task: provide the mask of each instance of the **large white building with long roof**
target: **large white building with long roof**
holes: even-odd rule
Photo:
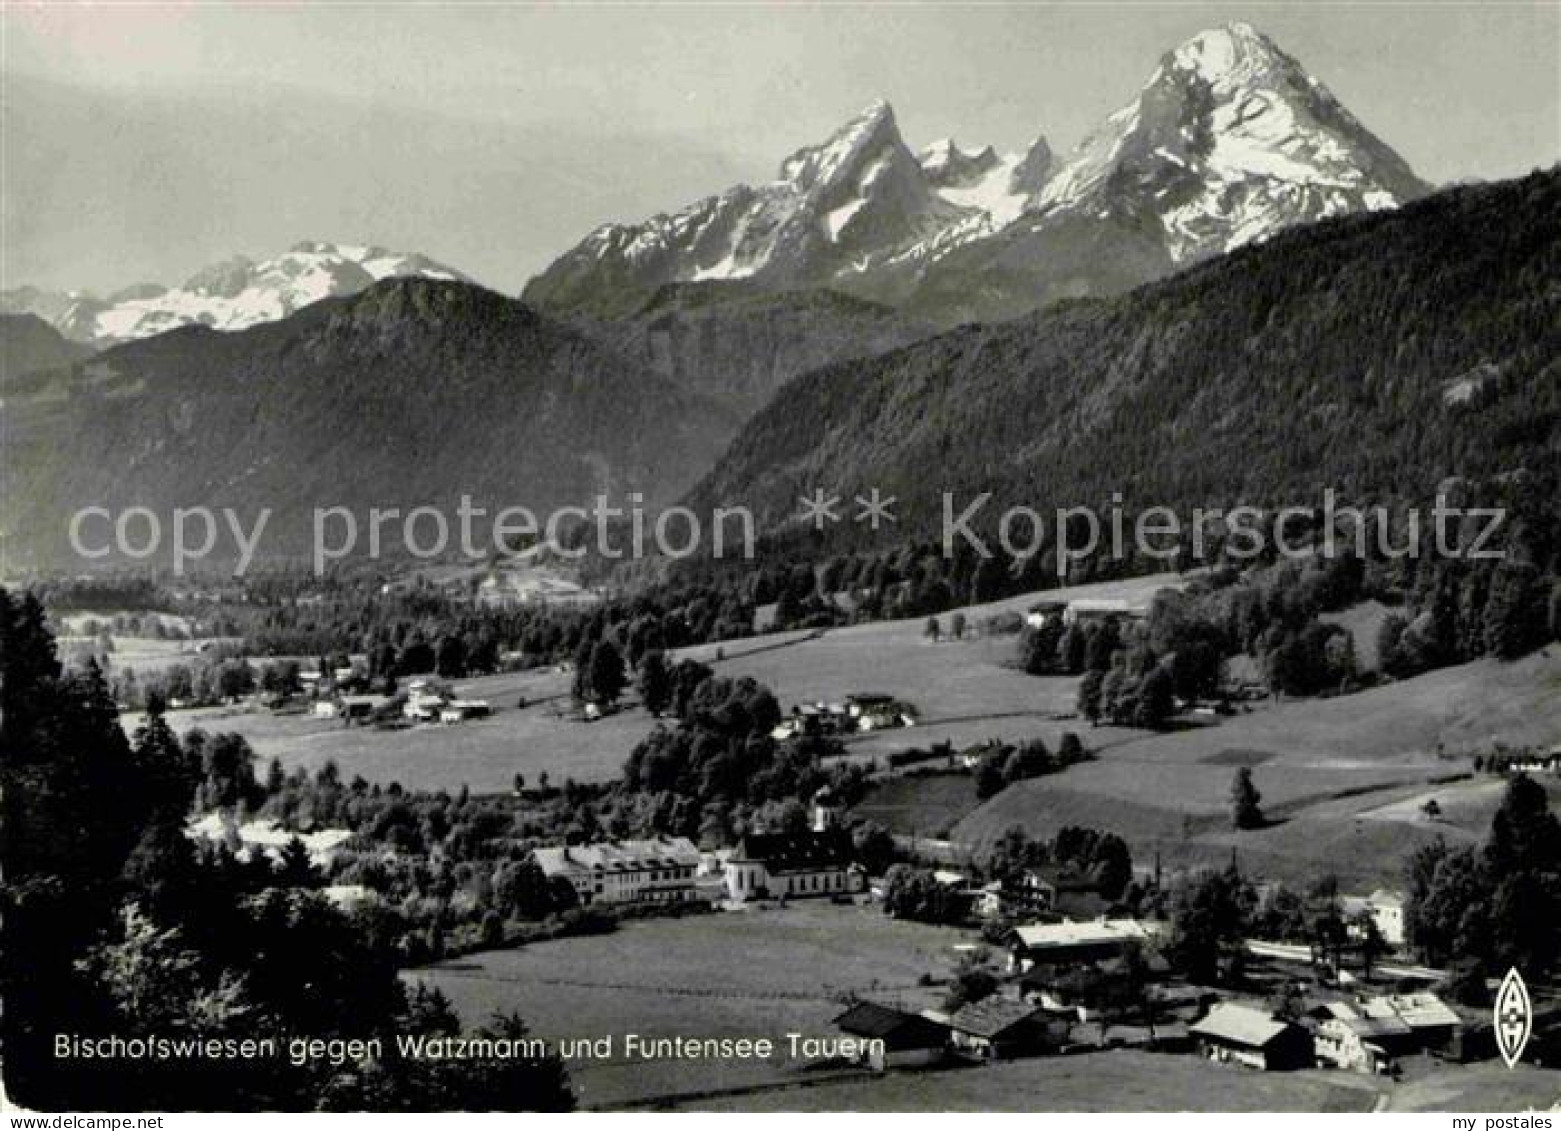
[[[695,898],[694,878],[700,862],[700,853],[687,837],[659,837],[655,838],[539,848],[533,854],[546,876],[567,878],[582,903],[673,902]]]

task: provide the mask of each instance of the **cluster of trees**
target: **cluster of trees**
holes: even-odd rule
[[[132,1060],[56,1058],[52,1044],[63,1019],[80,1036],[262,1038],[291,1033],[326,1039],[380,1039],[393,1050],[396,1034],[449,1031],[458,1025],[446,1002],[406,992],[396,974],[396,955],[368,929],[332,908],[296,869],[243,864],[222,844],[199,849],[185,834],[185,822],[201,788],[225,796],[248,787],[244,774],[232,772],[232,751],[207,743],[198,759],[156,715],[127,740],[101,670],[63,671],[37,599],[0,593],[0,803],[3,807],[4,942],[0,968],[7,1091],[17,1103],[45,1109],[75,1106],[84,1095],[105,1108],[124,1110],[361,1107],[572,1107],[573,1099],[562,1064],[552,1058],[418,1064],[393,1056],[293,1064],[288,1058]]]
[[[1218,570],[1180,592],[1166,590],[1156,595],[1142,624],[1120,624],[1114,620],[1088,627],[1029,630],[1020,642],[1021,662],[1030,671],[1084,671],[1077,700],[1081,714],[1092,721],[1153,728],[1165,725],[1181,702],[1224,699],[1227,661],[1240,652],[1258,656],[1273,691],[1304,696],[1349,687],[1357,678],[1354,642],[1347,629],[1318,620],[1319,614],[1352,604],[1361,594],[1362,562],[1353,556],[1302,562],[1294,561],[1241,575],[1233,570]]]
[[[1483,975],[1518,966],[1528,978],[1541,977],[1556,969],[1561,955],[1561,831],[1544,787],[1521,773],[1510,780],[1483,846],[1451,847],[1441,839],[1414,852],[1408,866],[1408,900],[1405,911],[1407,937],[1428,963],[1456,962]]]
[[[167,607],[172,596],[143,574],[137,576],[77,578],[65,577],[40,580],[29,589],[45,608],[82,610],[106,614],[122,612],[132,615]],[[151,635],[151,632],[137,632],[136,635]],[[115,631],[125,631],[116,626]]]
[[[1257,902],[1255,891],[1233,864],[1228,868],[1191,876],[1171,895],[1171,934],[1165,949],[1166,958],[1192,982],[1204,985],[1234,984],[1240,981],[1244,968],[1245,940],[1249,935]]]
[[[320,883],[360,886],[374,894],[370,915],[376,933],[403,963],[414,964],[539,933],[537,925],[546,924],[549,935],[607,930],[612,925],[577,908],[576,892],[568,883],[549,881],[532,856],[535,845],[590,840],[603,833],[598,814],[602,789],[566,781],[561,789],[549,787],[544,774],[536,789],[526,790],[521,779],[514,794],[474,796],[469,790],[412,792],[395,783],[384,786],[356,777],[344,783],[335,764],[328,762],[311,776],[299,768],[288,774],[273,760],[260,787],[263,802],[248,813],[298,831],[343,827],[355,834],[317,875]]]
[[[253,599],[230,609],[250,653],[257,655],[319,655],[340,652],[369,655],[371,675],[440,673],[449,679],[508,665],[532,666],[573,660],[585,644],[612,638],[632,667],[649,648],[667,649],[752,634],[753,608],[736,579],[696,579],[636,586],[632,595],[610,596],[591,604],[570,605],[538,603],[504,607],[476,605],[469,596],[430,589],[384,593],[374,584],[319,583],[311,595],[279,595],[268,601]]]
[[[177,662],[162,668],[138,672],[133,668],[108,669],[111,690],[117,702],[136,709],[144,709],[150,704],[159,702],[165,705],[176,700],[182,705],[210,705],[247,696],[262,687],[262,676],[268,676],[266,682],[276,685],[282,681],[272,671],[273,665],[267,665],[259,671],[244,659],[212,656],[198,659],[191,663]],[[295,691],[297,684],[297,667],[295,663],[291,682]],[[109,666],[99,659],[100,666]]]
[[[1081,881],[1104,898],[1114,901],[1128,897],[1132,876],[1132,856],[1126,841],[1117,833],[1080,826],[1065,826],[1049,841],[1031,839],[1021,827],[1015,826],[1005,831],[992,845],[982,862],[982,871],[990,878],[1006,884],[1017,882],[1026,870],[1051,869],[1063,880]]]
[[[967,544],[957,543],[951,556],[937,542],[909,542],[893,548],[837,553],[821,561],[801,550],[788,559],[782,547],[771,547],[771,554],[782,561],[760,566],[741,581],[754,605],[776,603],[775,627],[783,629],[828,627],[835,624],[891,618],[928,617],[927,636],[935,641],[945,635],[945,626],[936,616],[949,610],[1055,586],[1058,578],[1054,556],[1048,553],[1010,554],[997,545],[988,556],[979,555]],[[1070,580],[1075,583],[1131,575],[1134,564],[1100,557],[1076,565]],[[947,626],[946,635],[962,638],[967,624],[958,613]]]
[[[1020,886],[1026,872],[1042,870],[1054,876],[1059,883],[1095,893],[1112,902],[1141,894],[1129,891],[1132,880],[1132,856],[1124,839],[1115,833],[1079,826],[1064,826],[1051,841],[1032,840],[1020,826],[1010,828],[992,844],[976,867],[976,874],[1007,886]],[[967,888],[940,881],[932,870],[909,863],[896,863],[885,873],[884,911],[891,916],[938,924],[952,924],[966,921],[972,913],[971,896]],[[997,920],[990,933],[997,942],[1005,932],[1007,924]]]
[[[985,800],[1013,783],[1060,772],[1092,756],[1075,733],[1067,732],[1062,737],[1054,754],[1041,738],[1032,739],[1015,746],[995,742],[989,745],[978,761],[975,772],[975,788],[978,799]]]
[[[1407,677],[1434,668],[1490,655],[1504,660],[1515,659],[1552,640],[1561,639],[1561,583],[1528,561],[1509,560],[1498,563],[1434,562],[1418,573],[1404,611],[1390,614],[1381,625],[1377,643],[1383,672],[1396,677]]]
[[[660,706],[676,720],[675,727],[659,726],[633,749],[625,764],[616,805],[620,814],[626,805],[634,805],[641,820],[648,818],[648,831],[687,836],[709,843],[728,843],[756,824],[777,831],[807,827],[806,803],[819,790],[829,785],[847,805],[863,794],[865,772],[860,766],[837,764],[825,768],[824,759],[842,752],[837,739],[815,736],[779,742],[770,735],[783,717],[774,693],[750,677],[722,678],[697,661],[684,659],[666,671],[667,693]]]
[[[939,880],[932,871],[909,864],[894,864],[886,873],[884,883],[883,910],[888,916],[935,924],[956,924],[964,922],[971,913],[970,894]]]
[[[571,686],[571,698],[577,704],[593,702],[609,705],[616,703],[628,683],[623,657],[615,643],[609,639],[599,639],[594,642],[583,641],[574,659],[574,671]]]

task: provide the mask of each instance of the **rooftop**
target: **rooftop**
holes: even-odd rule
[[[1334,1002],[1325,1007],[1325,1012],[1350,1031],[1364,1038],[1407,1036],[1412,1030],[1391,1009],[1371,1008],[1372,1003],[1366,1003],[1360,1008],[1345,1002]]]
[[[802,870],[846,866],[854,857],[851,836],[841,829],[796,833],[751,833],[741,839],[729,858],[733,861],[762,861],[771,872]]]
[[[834,1024],[843,1031],[854,1036],[872,1039],[881,1039],[898,1048],[940,1046],[947,1039],[944,1027],[922,1016],[866,1001],[856,1003],[834,1019]]]
[[[1032,1018],[1038,1011],[1038,1007],[1024,1002],[995,995],[973,1002],[967,1003],[952,1015],[949,1022],[951,1028],[976,1036],[990,1039],[999,1036]]]
[[[1191,1027],[1190,1032],[1195,1036],[1204,1036],[1254,1048],[1262,1048],[1283,1035],[1291,1026],[1286,1022],[1274,1018],[1266,1009],[1235,1003],[1220,1003],[1213,1006],[1204,1018]]]
[[[1134,919],[1116,919],[1022,926],[1015,929],[1015,935],[1026,949],[1033,952],[1052,948],[1146,941],[1152,937],[1153,931],[1148,925]]]
[[[624,872],[677,867],[697,867],[700,857],[691,841],[683,837],[659,837],[651,839],[630,840],[582,845],[551,846],[533,850],[538,864],[547,875],[583,870],[610,872]]]

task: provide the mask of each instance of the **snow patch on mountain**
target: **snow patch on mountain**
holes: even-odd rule
[[[1015,175],[1024,159],[1023,155],[1009,154],[999,157],[995,155],[990,167],[975,180],[962,187],[942,188],[938,190],[941,197],[955,206],[983,213],[993,228],[1004,226],[1018,218],[1030,200],[1030,194],[1014,187]]]
[[[149,283],[122,290],[106,301],[77,292],[56,304],[49,320],[69,338],[101,346],[148,337],[187,325],[197,324],[228,332],[279,319],[322,299],[354,294],[387,277],[414,276],[444,281],[465,281],[463,274],[418,254],[397,252],[374,246],[305,241],[280,256],[257,262],[241,255],[204,268],[175,289]],[[11,291],[0,305],[8,307],[21,300]]]

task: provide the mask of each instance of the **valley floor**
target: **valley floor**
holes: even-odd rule
[[[979,805],[969,776],[885,777],[858,810],[904,836],[952,840],[951,852],[969,855],[1014,824],[1045,838],[1067,823],[1116,830],[1128,839],[1141,866],[1158,854],[1166,866],[1223,863],[1235,852],[1257,875],[1304,882],[1332,870],[1348,885],[1396,884],[1405,855],[1417,844],[1440,836],[1456,842],[1482,837],[1500,791],[1497,781],[1471,778],[1472,756],[1497,744],[1547,744],[1561,740],[1561,647],[1554,646],[1511,664],[1482,660],[1338,698],[1257,703],[1217,723],[1160,733],[1090,725],[1075,716],[1077,677],[1030,677],[1012,666],[1016,637],[992,631],[993,618],[1020,613],[1040,596],[1033,594],[965,609],[966,638],[945,637],[936,645],[925,637],[925,619],[882,622],[818,632],[790,632],[682,650],[728,675],[750,675],[772,688],[783,707],[820,700],[838,702],[851,692],[884,692],[908,700],[920,710],[917,726],[852,736],[846,756],[882,765],[890,752],[948,741],[958,750],[987,740],[1056,742],[1073,730],[1098,756],[1059,775],[1019,783]],[[495,716],[462,724],[383,731],[300,714],[221,708],[173,713],[178,729],[234,730],[246,736],[260,757],[312,769],[334,760],[344,775],[414,788],[506,792],[516,777],[602,781],[615,779],[631,748],[657,724],[631,698],[617,714],[583,723],[568,711],[569,674],[552,668],[460,681],[459,692],[492,703]],[[1235,767],[1251,767],[1269,825],[1239,834],[1228,826],[1228,790]],[[1145,604],[1156,590],[1180,582],[1174,574],[1075,588],[1069,596],[1118,597]],[[1363,605],[1341,616],[1369,627],[1382,610]],[[1420,808],[1433,798],[1442,812],[1432,820]]]

